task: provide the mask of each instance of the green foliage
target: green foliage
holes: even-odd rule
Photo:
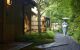
[[[63,17],[71,17],[72,15],[72,9],[71,4],[71,0],[49,0],[48,5],[47,7],[46,5],[45,9],[43,5],[43,9],[44,8],[42,11],[46,11],[44,13],[45,15],[50,17],[52,22],[57,19],[60,21]],[[45,5],[47,4],[43,4]]]
[[[30,34],[20,35],[16,36],[16,41],[20,41],[25,42],[23,41],[28,42],[34,42],[36,44],[40,44],[52,42],[54,41],[54,32],[52,31],[47,30],[49,31],[41,33],[41,37],[37,32],[33,32]]]
[[[51,22],[58,22],[62,20],[63,17],[69,17],[70,18],[68,22],[69,23],[68,33],[69,33],[69,35],[73,36],[74,37],[74,39],[77,39],[77,41],[80,41],[80,40],[78,40],[80,36],[80,33],[79,32],[80,32],[80,0],[49,0],[49,2],[46,2],[46,3],[44,1],[40,3],[44,5],[41,6],[42,8],[41,8],[41,12],[45,12],[43,14],[45,14],[46,16],[49,16],[51,20]],[[44,4],[43,3],[44,3]]]
[[[72,5],[73,15],[78,16],[80,15],[80,0],[72,0],[71,7]]]
[[[53,31],[47,30],[47,32],[46,32],[50,39],[51,37],[51,39],[54,38],[55,34]]]
[[[76,17],[75,17],[72,23],[72,21],[69,22],[70,27],[69,25],[69,32],[68,30],[69,34],[69,35],[73,36],[73,37],[76,41],[80,43],[80,19],[79,21],[80,17],[80,16]]]
[[[75,31],[72,37],[79,43],[80,43],[80,31],[76,31],[76,33]]]

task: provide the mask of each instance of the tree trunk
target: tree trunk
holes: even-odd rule
[[[41,36],[41,25],[40,21],[41,21],[40,9],[40,5],[38,4],[37,4],[38,16],[38,32]]]

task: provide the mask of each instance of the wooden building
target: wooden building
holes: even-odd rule
[[[15,42],[15,37],[18,35],[23,35],[24,33],[24,20],[25,16],[28,16],[29,22],[29,24],[31,20],[31,16],[32,12],[31,14],[31,8],[35,6],[35,2],[32,0],[0,0],[0,43],[10,43]],[[29,27],[31,25],[30,23]]]
[[[31,25],[32,31],[37,32],[38,32],[38,17],[37,16],[33,16],[32,18]],[[41,26],[40,24],[41,32],[45,32],[46,30],[46,20],[44,16],[41,16],[40,20],[41,18],[40,22]]]
[[[33,15],[36,15],[31,11],[31,7],[32,8],[37,5],[36,4],[33,0],[0,0],[0,7],[1,5],[0,10],[0,43],[9,43],[16,42],[15,39],[17,35],[19,36],[20,35],[24,35],[24,32],[28,31],[26,32],[33,30],[31,31],[36,31],[34,30],[38,31],[38,23],[37,25],[38,21],[37,20],[35,21],[36,20],[31,18],[33,18]],[[41,24],[41,28],[40,26],[41,29],[41,32],[44,32],[46,29],[46,22],[45,17],[41,17],[41,22],[40,20]],[[36,24],[32,24],[35,23],[36,22]],[[37,16],[36,18],[38,18]]]
[[[26,20],[24,22],[24,32],[30,32],[28,31],[30,28],[31,27],[31,32],[38,32],[38,16],[34,15],[31,17],[31,25],[30,27],[29,25],[29,21],[27,17],[26,16]],[[39,28],[41,28],[41,32],[45,32],[46,30],[46,19],[43,15],[41,18],[40,25],[41,23],[41,27]]]

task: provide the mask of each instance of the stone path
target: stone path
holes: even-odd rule
[[[63,34],[57,33],[55,37],[55,42],[47,44],[43,44],[43,45],[36,46],[37,48],[41,48],[45,50],[80,50],[80,45],[75,42],[70,36],[64,36]]]
[[[2,44],[2,46],[0,50],[20,50],[20,49],[28,46],[32,44],[33,43],[21,42],[16,42],[14,43],[13,43],[9,44],[11,43],[7,44]]]
[[[32,44],[33,43],[18,43],[20,44],[16,44],[16,46],[9,49],[10,50],[20,50],[20,49],[28,46]]]

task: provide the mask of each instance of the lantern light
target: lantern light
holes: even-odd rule
[[[12,0],[7,0],[7,5],[11,5],[12,4]]]

